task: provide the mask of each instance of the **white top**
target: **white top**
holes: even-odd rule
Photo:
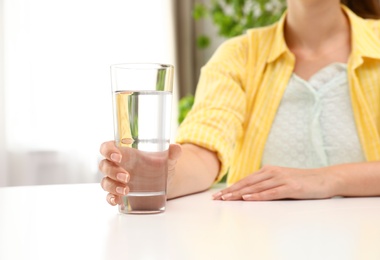
[[[352,109],[347,74],[347,65],[340,63],[334,63],[317,72],[308,82],[293,74],[286,89],[275,118],[267,141],[263,156],[262,164],[299,168],[316,168],[331,165],[354,162],[362,162],[366,159],[359,140]]]
[[[117,208],[109,206],[105,200],[106,192],[97,184],[32,186],[0,188],[0,260],[7,260],[171,260],[243,260],[247,259],[276,260],[380,260],[380,198],[337,198],[321,200],[287,200],[264,202],[225,201],[213,201],[210,195],[218,191],[220,187],[205,192],[168,201],[166,213],[150,215],[129,215],[119,214]]]

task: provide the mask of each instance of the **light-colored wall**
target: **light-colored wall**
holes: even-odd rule
[[[110,84],[109,65],[117,63],[132,62],[153,62],[175,64],[174,28],[170,12],[173,0],[146,0],[136,1],[80,0],[53,1],[45,0],[0,0],[0,167],[0,186],[9,186],[57,183],[94,182],[100,175],[97,163],[101,158],[99,147],[102,142],[113,139],[112,110]],[[177,101],[174,97],[173,110],[173,119],[177,118]],[[176,123],[173,127],[173,136],[175,133]]]
[[[5,128],[3,127],[5,123],[4,102],[5,102],[4,97],[4,72],[3,74],[4,68],[4,51],[3,53],[4,48],[2,39],[4,35],[3,4],[3,0],[0,0],[0,187],[8,185],[7,166],[7,162],[5,150]]]

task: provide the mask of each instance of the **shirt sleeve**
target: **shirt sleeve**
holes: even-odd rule
[[[176,142],[181,143],[189,143],[197,145],[217,153],[218,158],[221,164],[220,172],[216,181],[218,181],[227,173],[233,153],[235,143],[242,134],[246,108],[246,100],[244,87],[246,79],[246,64],[247,56],[246,39],[243,35],[229,40],[221,45],[201,71],[201,75],[197,86],[194,105],[183,122],[180,126],[177,133]]]

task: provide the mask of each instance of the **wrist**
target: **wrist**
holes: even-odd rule
[[[342,177],[341,172],[337,167],[331,166],[330,167],[326,167],[318,169],[323,176],[325,181],[324,186],[325,184],[326,197],[330,198],[332,197],[339,196],[341,195],[342,187],[344,186]]]

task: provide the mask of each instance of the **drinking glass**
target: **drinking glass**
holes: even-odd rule
[[[113,102],[114,134],[116,145],[122,149],[126,149],[128,155],[127,162],[122,165],[130,174],[128,185],[130,189],[129,193],[122,198],[122,202],[119,206],[119,212],[139,214],[158,213],[165,211],[168,167],[168,152],[170,140],[171,115],[173,80],[174,66],[165,64],[139,63],[132,64],[119,64],[111,65],[111,75]]]

